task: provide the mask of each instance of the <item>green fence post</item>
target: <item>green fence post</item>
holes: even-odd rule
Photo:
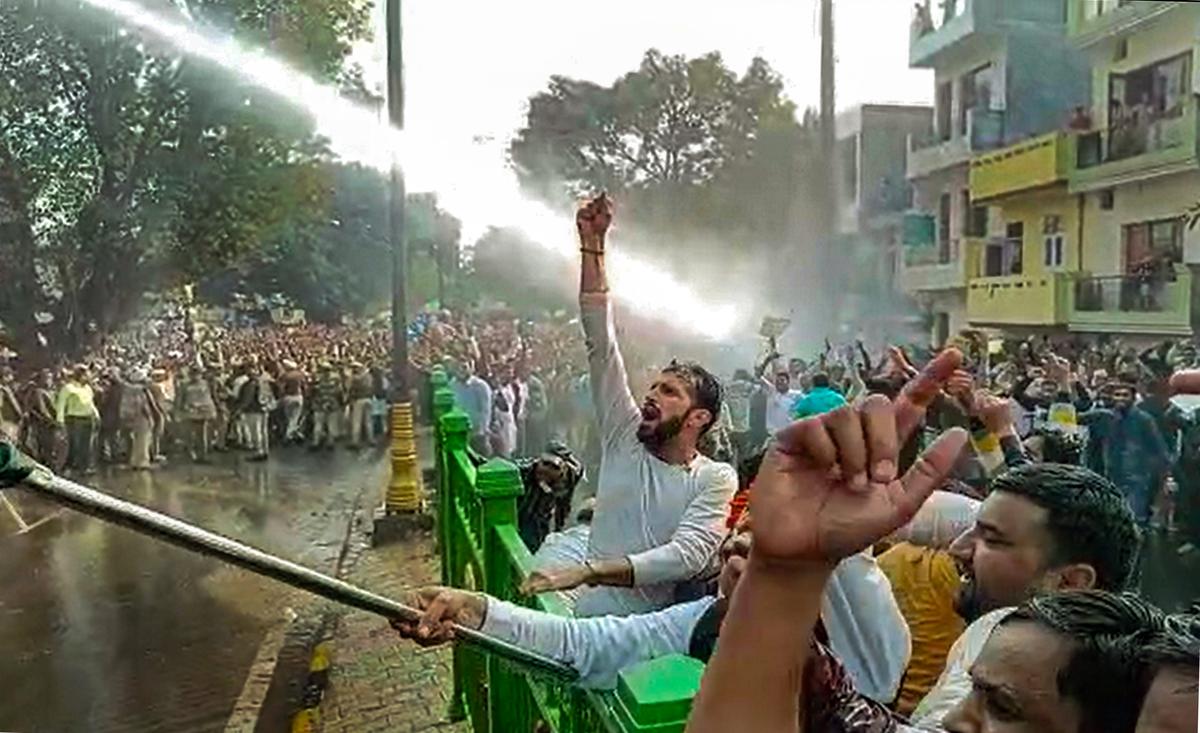
[[[704,666],[699,660],[682,655],[672,655],[651,660],[626,669],[619,674],[617,690],[611,698],[614,716],[624,733],[680,733],[684,730],[694,697],[698,691]]]
[[[441,376],[442,385],[435,387],[433,398],[433,410],[435,430],[435,484],[437,488],[438,547],[441,566],[441,581],[443,585],[450,585],[451,550],[450,537],[450,529],[452,516],[449,512],[452,507],[448,482],[448,462],[449,448],[445,443],[443,435],[443,419],[455,409],[454,392],[447,387],[444,373],[435,372],[434,377]],[[465,451],[465,442],[462,446]]]
[[[444,368],[440,365],[434,365],[429,373],[428,382],[429,388],[428,403],[422,406],[429,411],[427,414],[431,417],[431,424],[436,425],[440,416],[437,411],[436,400],[434,399],[438,390],[448,386],[449,380]]]
[[[454,532],[456,517],[454,506],[455,497],[469,493],[468,487],[455,487],[454,482],[458,474],[450,468],[455,453],[466,453],[469,429],[469,419],[465,413],[454,408],[451,395],[450,410],[439,417],[437,424],[438,504],[438,522],[437,533],[441,563],[441,576],[443,585],[461,587],[464,581],[464,569],[462,565],[468,556],[465,550],[455,545],[460,539]],[[457,721],[466,718],[464,695],[465,685],[471,682],[465,679],[467,672],[463,659],[463,651],[456,645],[453,649],[453,687],[448,714],[450,719]]]
[[[517,525],[517,499],[523,492],[520,474],[515,464],[501,459],[492,459],[478,469],[476,487],[482,511],[481,536],[485,569],[484,588],[492,596],[504,599],[510,598],[516,580],[505,549],[494,529],[500,525]],[[519,673],[505,666],[500,659],[488,657],[488,706],[492,731],[524,731],[528,725],[529,706]]]

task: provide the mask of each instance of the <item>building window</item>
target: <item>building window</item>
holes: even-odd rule
[[[988,230],[988,207],[983,205],[972,205],[968,191],[964,191],[963,203],[964,207],[964,236],[977,238],[986,237]]]
[[[1043,264],[1047,270],[1061,269],[1065,262],[1065,238],[1062,228],[1061,216],[1055,215],[1050,215],[1043,218],[1043,235],[1044,255]]]
[[[992,68],[990,64],[978,68],[961,77],[960,84],[959,132],[963,135],[967,135],[970,113],[974,109],[990,109],[992,93]]]
[[[952,114],[953,86],[951,82],[943,82],[937,86],[935,102],[936,112],[936,133],[939,141],[946,141],[951,138],[952,130]]]
[[[1165,263],[1174,264],[1182,261],[1182,244],[1183,230],[1182,221],[1178,219],[1168,219],[1127,225],[1123,227],[1123,245],[1126,274],[1133,274]]]
[[[1007,224],[1005,238],[989,241],[985,250],[984,275],[990,277],[1020,275],[1023,271],[1022,253],[1023,249],[1023,222],[1015,222]]]
[[[1130,4],[1131,0],[1085,0],[1082,4],[1084,20],[1092,20],[1104,15],[1115,11],[1119,8]]]
[[[937,236],[938,240],[938,261],[943,264],[952,261],[951,234],[951,197],[949,193],[943,193],[940,198]]]
[[[1190,52],[1127,73],[1111,75],[1109,79],[1109,124],[1108,156],[1110,160],[1118,160],[1180,145],[1185,137],[1178,128],[1187,121],[1183,119],[1186,106],[1191,97],[1191,56]]]

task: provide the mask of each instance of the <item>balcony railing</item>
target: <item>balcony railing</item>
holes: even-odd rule
[[[933,65],[938,57],[957,44],[970,38],[976,29],[974,6],[980,0],[947,0],[936,9],[922,0],[913,18],[910,30],[909,63],[913,66],[929,67]]]
[[[1181,2],[1173,2],[1138,0],[1069,0],[1071,5],[1068,23],[1068,33],[1073,43],[1079,47],[1086,47],[1118,34],[1127,33],[1182,4]]]
[[[903,290],[909,292],[958,289],[966,286],[968,278],[977,272],[979,254],[983,240],[975,238],[952,238],[937,247],[906,248],[904,262],[900,275],[900,283]]]
[[[1166,289],[1169,283],[1165,281],[1153,281],[1148,278],[1137,276],[1112,276],[1110,277],[1091,277],[1081,278],[1075,281],[1075,310],[1079,312],[1096,312],[1109,311],[1135,313],[1163,313],[1171,307]]]
[[[1194,118],[1181,112],[1169,116],[1133,115],[1117,121],[1106,130],[1097,130],[1082,134],[1078,137],[1078,167],[1082,169],[1187,145],[1195,138],[1187,133],[1194,124]]]
[[[1189,99],[1180,111],[1170,115],[1150,116],[1127,116],[1108,128],[1078,134],[1076,140],[1076,166],[1071,175],[1072,190],[1091,190],[1098,187],[1140,180],[1151,176],[1175,172],[1197,164],[1197,116],[1196,101]]]
[[[979,324],[1052,326],[1064,323],[1067,310],[1067,288],[1069,284],[1064,275],[1057,273],[1045,273],[1038,275],[1017,275],[973,278],[968,285],[967,302],[968,321]]]
[[[1157,333],[1186,335],[1191,333],[1191,309],[1192,275],[1184,269],[1179,269],[1166,278],[1130,275],[1077,277],[1074,283],[1071,306],[1068,318],[1072,330],[1093,330],[1119,332],[1133,332],[1146,331]]]
[[[921,178],[941,169],[967,163],[972,155],[993,150],[1003,145],[1005,141],[1005,111],[979,107],[967,110],[967,129],[965,135],[956,135],[946,139],[928,132],[918,135],[910,135],[907,174],[909,178]]]
[[[970,187],[975,201],[986,200],[1015,192],[1049,185],[1065,180],[1071,168],[1071,155],[1074,151],[1067,134],[1055,132],[1016,144],[976,158],[971,162]]]

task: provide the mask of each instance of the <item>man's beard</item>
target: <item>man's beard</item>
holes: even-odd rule
[[[972,575],[963,578],[954,602],[954,607],[957,614],[969,624],[986,614],[1008,604],[998,603],[984,593],[980,587],[976,578]]]
[[[647,449],[654,450],[663,446],[681,432],[683,425],[684,417],[678,416],[673,418],[661,420],[657,425],[650,425],[645,422],[638,425],[637,438]]]

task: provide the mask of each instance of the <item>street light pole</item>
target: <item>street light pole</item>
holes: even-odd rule
[[[405,209],[406,195],[404,176],[400,161],[393,158],[391,168],[389,219],[392,257],[392,311],[391,315],[392,349],[390,410],[391,438],[391,474],[382,509],[376,513],[373,537],[376,543],[397,535],[403,535],[424,508],[420,471],[417,463],[411,395],[408,373],[406,295],[407,253]],[[404,87],[402,41],[402,0],[386,0],[387,81],[387,103],[389,123],[393,128],[402,129],[404,125]]]

